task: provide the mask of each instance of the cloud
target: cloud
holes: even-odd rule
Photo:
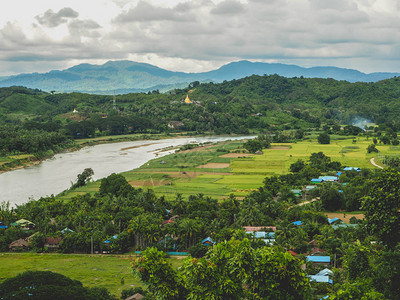
[[[86,0],[97,8],[92,11],[75,0],[68,0],[68,7],[62,8],[55,6],[45,8],[34,13],[36,22],[32,28],[21,26],[22,22],[11,21],[0,27],[0,60],[37,59],[41,57],[58,60],[64,64],[68,61],[134,58],[141,61],[163,63],[171,69],[176,62],[176,70],[185,71],[199,70],[201,63],[207,68],[234,60],[245,59],[312,65],[334,65],[369,71],[376,68],[380,71],[400,69],[400,33],[398,24],[399,6],[396,0],[284,0],[175,0],[166,2],[161,0],[141,0],[137,1],[117,0],[108,3],[107,11],[102,1]],[[189,68],[192,60],[194,69]]]
[[[40,24],[44,26],[50,27],[50,28],[59,26],[60,24],[67,23],[68,19],[73,19],[78,17],[79,13],[75,11],[71,8],[63,8],[56,13],[54,12],[50,9],[46,11],[43,15],[36,16],[36,19],[39,23]]]
[[[244,12],[245,8],[245,6],[239,2],[234,0],[226,0],[218,4],[211,10],[211,14],[220,15],[231,15],[238,14]]]
[[[185,21],[189,20],[187,16],[179,11],[170,8],[158,7],[144,1],[140,1],[136,7],[132,8],[127,11],[120,14],[115,20],[116,23],[145,22],[156,21]]]

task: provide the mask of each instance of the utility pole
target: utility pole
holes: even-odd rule
[[[116,110],[117,110],[116,102],[116,98],[115,91],[114,89],[113,102],[113,109]]]

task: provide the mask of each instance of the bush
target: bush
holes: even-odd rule
[[[317,139],[318,139],[318,143],[323,144],[330,144],[330,136],[329,134],[324,132],[319,135]]]
[[[378,152],[378,150],[375,145],[376,144],[370,144],[367,148],[367,153]]]

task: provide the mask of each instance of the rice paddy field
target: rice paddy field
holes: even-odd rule
[[[307,160],[311,153],[322,152],[333,160],[341,162],[343,166],[348,166],[364,168],[377,168],[371,164],[371,158],[375,158],[375,163],[382,164],[378,157],[386,155],[398,156],[400,152],[400,146],[382,145],[378,144],[379,155],[375,153],[368,154],[366,149],[372,142],[372,138],[360,137],[353,139],[353,137],[331,136],[331,143],[327,145],[318,144],[315,138],[311,138],[296,143],[274,144],[268,149],[264,149],[262,154],[251,155],[242,151],[242,141],[230,141],[179,152],[153,160],[139,168],[123,174],[132,186],[145,189],[151,188],[159,195],[164,195],[169,199],[174,199],[178,193],[184,197],[200,193],[220,199],[233,194],[238,197],[243,197],[251,191],[261,186],[265,177],[280,174],[288,173],[290,165],[299,159]],[[67,199],[77,194],[93,193],[98,190],[100,183],[94,182],[72,192],[65,192],[58,197]]]

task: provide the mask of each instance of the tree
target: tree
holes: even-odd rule
[[[271,247],[262,247],[257,249],[251,248],[251,243],[247,238],[241,241],[232,239],[218,244],[211,248],[204,257],[199,259],[188,257],[181,268],[176,271],[165,262],[164,253],[152,248],[145,250],[142,258],[136,259],[133,265],[134,270],[153,293],[160,299],[262,299],[307,299],[311,297],[309,279],[301,268],[300,261],[287,252]]]
[[[290,165],[290,171],[294,173],[299,172],[305,167],[305,163],[302,159],[298,160],[294,163]]]
[[[127,181],[123,175],[113,173],[107,177],[102,179],[101,182],[99,192],[104,195],[107,194],[117,196],[121,195],[125,195],[131,191],[133,190],[133,188]]]
[[[390,248],[395,247],[400,241],[400,176],[400,171],[391,168],[381,172],[374,180],[368,196],[363,198],[362,205],[362,209],[365,210],[365,217],[367,224],[367,229],[373,234],[385,245]]]
[[[182,296],[187,294],[187,292],[177,270],[174,270],[171,265],[167,261],[164,252],[162,252],[153,247],[147,249],[142,253],[142,257],[136,258],[132,264],[134,274],[147,285],[148,290],[152,292],[159,299],[186,299]]]
[[[94,300],[99,299],[110,300],[115,299],[105,288],[96,288],[92,289],[83,287],[81,282],[77,280],[73,280],[63,275],[47,271],[28,271],[11,278],[7,279],[0,284],[0,299],[24,299],[43,300],[57,299],[64,300],[71,299]]]
[[[328,133],[324,132],[320,134],[317,139],[318,141],[318,143],[323,144],[330,144],[330,135]]]
[[[77,182],[74,184],[72,186],[73,189],[79,187],[86,185],[91,179],[94,174],[94,172],[92,168],[85,168],[83,172],[82,173],[77,175]]]
[[[322,205],[326,210],[330,211],[334,211],[341,208],[342,206],[342,197],[338,190],[331,184],[325,183],[322,187],[320,193],[320,200],[321,198]]]
[[[370,144],[367,148],[367,153],[371,153],[374,152],[378,153],[379,152],[378,149],[377,149],[375,144]]]

